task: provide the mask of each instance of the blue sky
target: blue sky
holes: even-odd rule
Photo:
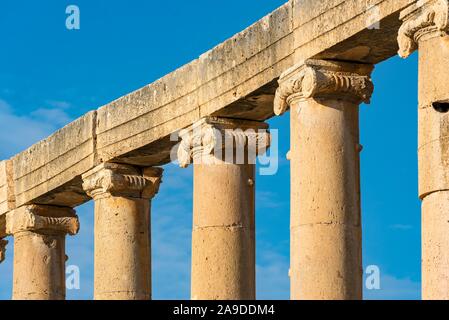
[[[89,0],[58,1],[5,0],[0,3],[0,38],[3,44],[0,54],[0,159],[5,159],[33,144],[77,117],[155,80],[193,59],[253,23],[285,2],[281,0],[212,1],[208,0],[185,1],[177,0],[160,2],[143,0],[123,1]],[[405,61],[396,57],[377,65],[373,76],[375,91],[371,105],[361,107],[361,142],[364,146],[361,168],[364,266],[377,265],[381,271],[381,290],[365,290],[365,297],[373,299],[420,299],[420,205],[417,188],[417,54]],[[153,295],[155,299],[189,299],[189,289],[192,194],[192,169],[180,169],[173,165],[167,165],[162,188],[153,203]],[[271,128],[279,129],[280,166],[277,175],[257,177],[257,292],[260,299],[289,299],[289,163],[284,159],[289,146],[289,114],[269,121]],[[69,238],[67,244],[68,264],[79,266],[81,273],[81,289],[67,291],[68,299],[91,299],[93,291],[93,206],[89,203],[77,208],[81,223],[80,235]],[[0,299],[9,299],[11,295],[13,248],[11,238],[6,261],[0,265]],[[81,12],[81,30],[70,31],[65,28],[65,8],[70,4],[79,5]]]

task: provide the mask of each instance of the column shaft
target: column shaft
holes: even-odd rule
[[[194,165],[194,220],[192,240],[192,299],[211,300],[248,300],[255,299],[255,245],[254,222],[254,194],[252,181],[254,181],[254,165],[223,164],[209,165],[199,165]]]
[[[14,210],[7,214],[6,227],[7,233],[14,236],[14,247],[13,300],[65,300],[65,263],[67,259],[65,252],[65,237],[67,233],[73,235],[79,231],[79,223],[74,211],[70,208],[38,205],[29,205]]]
[[[310,100],[291,105],[291,299],[362,299],[362,276],[359,162],[358,105],[342,101],[318,101]]]
[[[360,168],[359,153],[361,149],[359,137],[358,109],[361,102],[369,102],[373,87],[369,76],[373,66],[324,61],[308,60],[288,70],[281,76],[275,100],[275,113],[282,114],[290,105],[291,119],[291,150],[289,156],[291,163],[291,298],[295,300],[350,300],[362,298],[362,256],[360,194]]]
[[[148,199],[137,199],[121,197],[108,197],[95,201],[95,247],[94,298],[98,300],[107,300],[111,299],[122,300],[140,300],[151,299],[151,266],[150,261],[151,257],[150,234],[150,204]]]
[[[193,158],[194,170],[194,181],[191,295],[193,300],[255,300],[255,214],[255,164],[256,154],[265,151],[269,143],[268,125],[259,122],[210,117],[200,121],[192,127],[181,132],[182,141],[178,150],[178,158],[182,167],[186,167]]]
[[[449,177],[447,173],[449,169],[449,112],[449,83],[448,79],[449,71],[449,36],[432,38],[428,40],[420,42],[419,63],[419,166],[420,196],[422,200],[422,293],[423,299],[440,299],[449,300]],[[436,104],[446,102],[446,108],[443,103],[441,108]]]
[[[94,300],[146,300],[151,299],[151,276],[150,201],[158,191],[161,180],[162,168],[147,168],[143,169],[130,166],[110,163],[104,163],[83,176],[84,182],[83,186],[86,191],[95,201],[95,237]]]
[[[440,299],[449,300],[449,294],[449,183],[449,83],[448,79],[449,69],[449,0],[425,0],[413,5],[401,13],[401,18],[404,22],[400,29],[398,38],[400,49],[399,54],[404,58],[408,57],[412,52],[419,48],[419,96],[418,119],[419,195],[422,200],[422,298],[426,300]]]
[[[65,300],[65,235],[58,234],[52,235],[44,234],[28,231],[15,234],[14,241],[14,259],[13,282],[13,300]]]

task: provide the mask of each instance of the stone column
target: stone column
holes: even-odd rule
[[[65,300],[65,263],[67,259],[65,252],[65,234],[75,235],[79,229],[79,222],[74,210],[67,207],[62,207],[39,205],[26,205],[8,213],[6,219],[6,233],[14,236],[14,247],[13,300]]]
[[[316,299],[321,300],[362,299],[362,268],[359,157],[360,153],[358,111],[360,102],[369,102],[373,87],[370,77],[373,66],[325,61],[308,60],[286,71],[281,77],[275,99],[275,113],[279,115],[291,108],[291,149],[289,156],[291,163],[291,299]]]
[[[250,300],[255,299],[255,166],[256,154],[267,148],[270,139],[266,123],[209,117],[202,120],[189,129],[181,132],[182,141],[178,150],[178,157],[181,167],[187,167],[193,158],[194,166],[194,183],[192,253],[191,296],[193,300]]]
[[[449,0],[433,0],[431,1],[422,1],[412,6],[401,14],[401,18],[404,22],[399,32],[400,55],[404,58],[408,57],[412,52],[419,48],[419,102],[418,113],[419,129],[418,146],[419,168],[419,195],[422,200],[422,297],[427,300],[440,299],[449,299],[449,147],[449,16]]]
[[[151,200],[158,191],[163,170],[159,168],[138,168],[126,165],[110,163],[103,163],[83,176],[83,186],[88,195],[95,200],[95,247],[94,284],[94,300],[146,300],[151,299],[151,250],[150,227],[150,212]]]

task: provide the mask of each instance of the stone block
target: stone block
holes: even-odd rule
[[[96,118],[96,112],[90,112],[59,130],[52,135],[13,157],[12,161],[14,167],[13,176],[17,207],[30,203],[48,204],[66,206],[75,206],[87,201],[84,193],[77,184],[71,185],[72,181],[96,165],[95,145],[95,135],[94,130]],[[46,200],[39,200],[43,196]]]

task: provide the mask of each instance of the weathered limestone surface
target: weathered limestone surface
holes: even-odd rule
[[[409,5],[417,2],[419,0],[367,0],[363,1],[333,0],[322,1],[310,0],[296,0],[293,9],[295,29],[294,33],[295,43],[295,62],[308,58],[323,59],[329,59],[369,63],[374,64],[382,61],[395,55],[398,46],[395,36],[401,24],[399,17],[400,11]]]
[[[421,2],[421,6],[413,6],[403,12],[401,17],[404,21],[399,33],[400,55],[406,57],[419,48],[419,99],[418,114],[419,128],[418,147],[419,169],[419,195],[422,200],[422,295],[423,299],[449,299],[449,202],[449,83],[448,79],[449,69],[449,0],[427,0]]]
[[[235,120],[220,118],[206,118],[188,130],[181,132],[183,141],[178,152],[181,166],[186,167],[193,159],[194,173],[192,256],[191,297],[195,300],[255,300],[255,162],[256,150],[266,150],[269,142],[267,124],[260,122]],[[226,137],[234,144],[234,148],[228,148],[223,152]],[[238,158],[239,149],[247,156]],[[246,131],[233,131],[239,129]],[[232,150],[232,156],[228,155]]]
[[[148,159],[145,151],[133,152],[197,121],[203,117],[218,113],[222,116],[230,115],[240,119],[264,120],[272,115],[272,95],[274,88],[263,88],[279,75],[282,70],[288,67],[293,43],[291,37],[291,4],[286,4],[267,17],[201,56],[200,58],[146,87],[99,109],[98,144],[99,157],[103,162],[119,157],[121,161],[137,164],[150,161],[167,161],[171,144],[167,146],[158,144],[154,149],[163,151],[156,155],[150,150]],[[257,96],[245,99],[249,94],[261,88]],[[235,106],[229,106],[241,99],[244,99]],[[156,156],[165,158],[152,159]],[[260,108],[262,103],[266,108]],[[229,110],[223,110],[228,106]]]
[[[170,134],[210,115],[255,120],[264,120],[273,116],[272,106],[277,79],[283,71],[300,61],[311,57],[329,59],[376,63],[395,55],[397,50],[396,33],[400,26],[399,12],[417,0],[334,0],[330,1],[302,0],[292,0],[272,13],[182,68],[145,87],[102,107],[97,111],[88,114],[13,158],[14,168],[13,175],[17,206],[30,203],[76,206],[88,200],[81,186],[81,175],[102,162],[110,161],[145,166],[161,165],[168,162],[171,147],[176,143],[169,140]],[[380,22],[380,29],[367,29],[368,25]]]
[[[362,249],[360,200],[359,125],[358,107],[361,102],[369,102],[373,87],[370,77],[372,65],[312,60],[308,60],[288,70],[281,76],[275,102],[275,112],[280,114],[286,111],[287,106],[291,106],[291,149],[290,153],[291,165],[291,263],[290,271],[291,285],[291,298],[295,300],[353,300],[362,298]]]
[[[13,300],[65,300],[65,263],[67,259],[65,252],[65,234],[75,235],[79,229],[79,222],[74,210],[66,207],[44,206],[23,206],[7,214],[6,219],[6,235],[14,235],[14,264],[13,287]]]
[[[194,172],[194,216],[192,240],[192,259],[191,296],[193,300],[255,300],[255,222],[254,185],[248,182],[254,180],[254,165],[247,165],[215,164],[213,165],[195,165]],[[217,183],[217,181],[226,181],[226,183]]]
[[[0,161],[0,263],[4,261],[6,252],[6,247],[9,241],[2,239],[7,236],[6,231],[6,215],[9,211],[14,209],[15,205],[14,189],[13,185],[12,172],[12,161],[9,160],[5,161]]]
[[[1,161],[0,164],[0,215],[4,214],[13,209],[15,205],[15,199],[13,183],[12,172],[12,162],[8,160],[9,161]]]
[[[149,168],[141,169],[130,166],[105,163],[83,175],[85,191],[95,200],[95,235],[94,300],[146,300],[151,299],[151,251],[150,218],[151,200],[158,191],[162,173],[162,168]]]
[[[58,205],[74,207],[89,200],[82,189],[80,175],[91,169],[96,164],[95,153],[95,130],[96,112],[89,112],[52,135],[12,158],[14,170],[12,175],[14,182],[16,207],[29,203]]]

